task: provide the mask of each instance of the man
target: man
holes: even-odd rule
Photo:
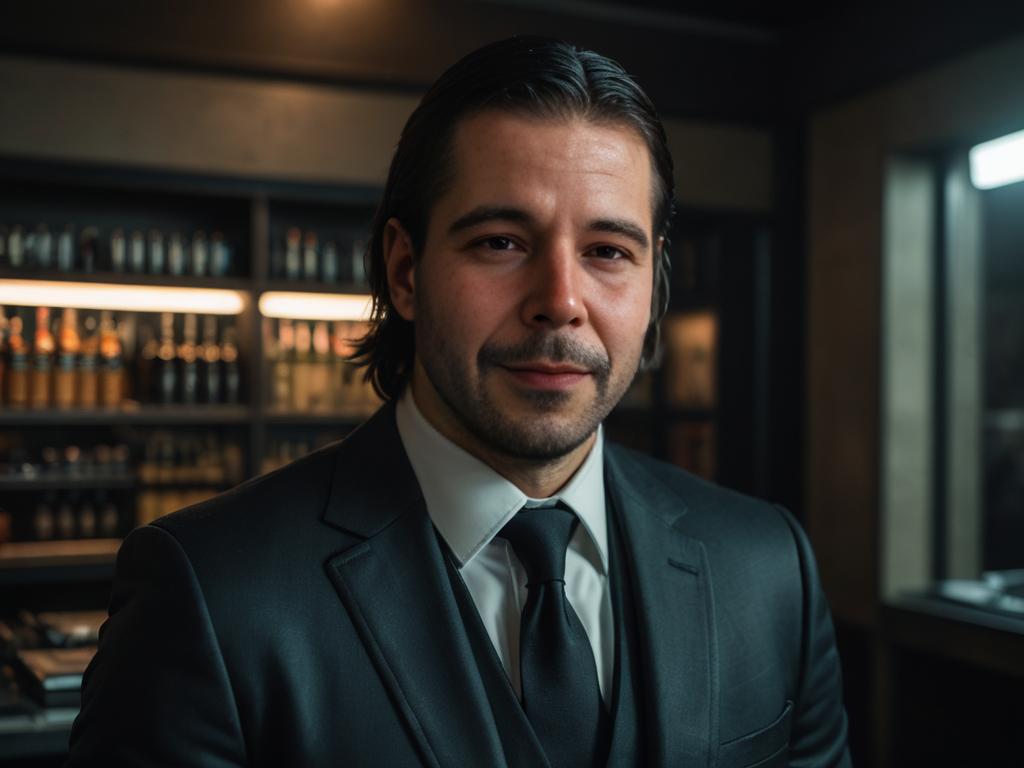
[[[657,349],[657,324],[667,303],[665,237],[672,208],[672,168],[663,129],[646,96],[614,62],[556,41],[520,38],[491,45],[470,55],[441,76],[404,128],[375,223],[370,251],[375,323],[359,354],[387,404],[351,437],[233,491],[132,532],[119,553],[111,613],[83,688],[83,708],[72,733],[70,765],[663,766],[849,766],[837,657],[830,621],[807,540],[789,515],[603,441],[600,424]]]

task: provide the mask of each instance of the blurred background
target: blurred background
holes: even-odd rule
[[[133,527],[287,462],[352,430],[378,403],[344,358],[363,325],[367,292],[362,256],[368,225],[400,127],[429,83],[456,59],[479,45],[517,32],[558,36],[618,59],[646,89],[663,115],[675,160],[680,208],[672,238],[672,297],[664,365],[639,380],[607,423],[612,437],[727,486],[787,505],[810,532],[838,630],[854,760],[858,766],[1024,766],[1024,132],[1024,4],[943,2],[897,7],[651,0],[300,0],[4,3],[0,29],[0,765],[58,765],[107,600],[117,544]]]

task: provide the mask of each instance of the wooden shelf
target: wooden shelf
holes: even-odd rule
[[[0,491],[27,491],[111,489],[123,489],[136,487],[137,481],[133,475],[89,475],[77,477],[42,475],[32,476],[0,476]]]
[[[172,405],[142,405],[112,409],[69,409],[65,410],[49,409],[41,410],[0,408],[0,426],[61,425],[142,424],[153,425],[202,424],[244,424],[253,418],[252,409],[243,405],[198,405],[194,406]]]
[[[121,543],[121,539],[90,539],[78,540],[39,542],[14,542],[0,545],[0,584],[6,585],[21,584],[61,583],[88,581],[106,581],[112,578],[117,552]]]
[[[319,281],[300,280],[292,281],[281,279],[272,279],[261,282],[257,287],[261,292],[268,291],[321,293],[369,295],[370,289],[366,283],[343,282],[330,283]]]
[[[273,409],[266,412],[266,423],[273,425],[318,426],[357,425],[363,422],[376,410],[378,406],[331,411],[297,412]]]

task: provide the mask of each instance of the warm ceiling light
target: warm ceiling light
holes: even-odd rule
[[[364,321],[369,319],[372,305],[370,296],[358,294],[340,294],[272,291],[261,294],[259,301],[259,310],[265,317],[310,320],[341,320]]]
[[[0,279],[0,305],[66,307],[85,309],[151,312],[166,312],[232,315],[240,313],[245,308],[245,296],[235,290],[69,282],[15,279]]]
[[[1023,130],[974,146],[969,152],[971,180],[977,189],[990,189],[1024,180],[1024,130]]]

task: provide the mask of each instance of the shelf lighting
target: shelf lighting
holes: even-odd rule
[[[332,320],[365,321],[369,319],[372,304],[371,297],[367,295],[272,291],[261,294],[259,301],[259,309],[261,314],[267,317],[306,320]]]
[[[239,291],[224,289],[194,288],[51,281],[10,278],[0,280],[0,305],[60,307],[99,310],[190,313],[224,315],[236,315],[243,311],[246,297]]]
[[[969,154],[971,180],[976,188],[984,190],[1002,186],[1024,180],[1024,130],[979,144],[970,149]]]

